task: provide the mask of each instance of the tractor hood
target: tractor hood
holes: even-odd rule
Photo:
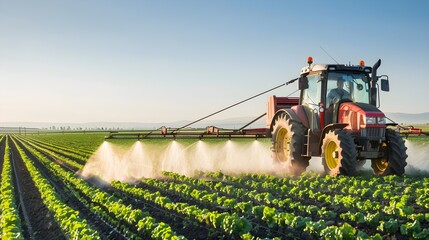
[[[361,109],[362,111],[369,112],[375,112],[382,113],[378,108],[372,105],[366,103],[362,103],[356,102],[352,104],[355,105]]]
[[[386,128],[386,119],[384,113],[374,106],[369,104],[363,103],[346,102],[342,104],[339,108],[338,117],[338,123],[346,123],[349,125],[345,128],[355,132],[361,132],[362,129],[371,128]]]

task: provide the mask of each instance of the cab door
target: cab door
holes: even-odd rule
[[[308,88],[301,91],[301,103],[306,113],[309,124],[310,129],[314,130],[316,129],[320,129],[319,122],[319,105],[321,101],[322,93],[322,85],[321,77],[320,73],[316,73],[307,75],[308,83]]]

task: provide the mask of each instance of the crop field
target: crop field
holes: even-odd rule
[[[192,175],[162,169],[152,176],[126,181],[112,179],[108,181],[92,176],[82,175],[85,166],[100,149],[104,139],[104,134],[42,134],[25,136],[13,135],[0,135],[0,170],[1,196],[0,221],[1,239],[296,239],[429,239],[429,174],[425,171],[399,176],[375,176],[365,173],[355,177],[332,177],[309,171],[300,177],[278,176],[260,173],[232,173],[221,171],[194,171]],[[428,138],[421,137],[408,140],[420,148],[427,148]],[[121,163],[114,166],[120,172]],[[124,145],[132,145],[131,141],[125,141]]]

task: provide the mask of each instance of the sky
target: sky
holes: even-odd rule
[[[189,1],[111,1],[107,0],[75,1],[0,1],[0,122],[56,122],[73,123],[96,122],[168,122],[197,119],[297,77],[309,56],[313,57],[315,63],[331,63],[335,62],[358,64],[361,59],[371,66],[379,59],[383,59],[378,73],[389,75],[390,92],[381,92],[381,111],[388,112],[418,113],[429,112],[429,106],[426,101],[429,85],[427,75],[429,48],[429,1],[312,1],[261,1],[247,0]],[[258,116],[266,111],[266,101],[270,95],[286,96],[298,90],[295,83],[264,95],[213,117],[217,119]]]

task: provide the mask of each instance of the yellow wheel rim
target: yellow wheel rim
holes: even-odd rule
[[[383,172],[387,169],[388,165],[388,161],[387,161],[384,159],[379,159],[375,160],[375,165],[378,171],[379,170],[381,172]]]
[[[330,170],[334,169],[337,167],[339,162],[338,157],[338,147],[336,143],[332,141],[328,143],[325,150],[325,160],[327,165]]]
[[[378,171],[383,172],[387,169],[388,165],[388,161],[385,159],[376,159],[375,161],[374,159],[375,167],[376,167]],[[384,150],[387,146],[386,142],[385,144],[384,142],[381,147],[381,150]]]
[[[286,157],[289,156],[289,152],[290,150],[289,148],[290,140],[288,136],[288,132],[287,129],[283,128],[280,128],[276,136],[277,149],[276,150],[280,155],[281,157],[277,159],[280,160],[286,160]]]

